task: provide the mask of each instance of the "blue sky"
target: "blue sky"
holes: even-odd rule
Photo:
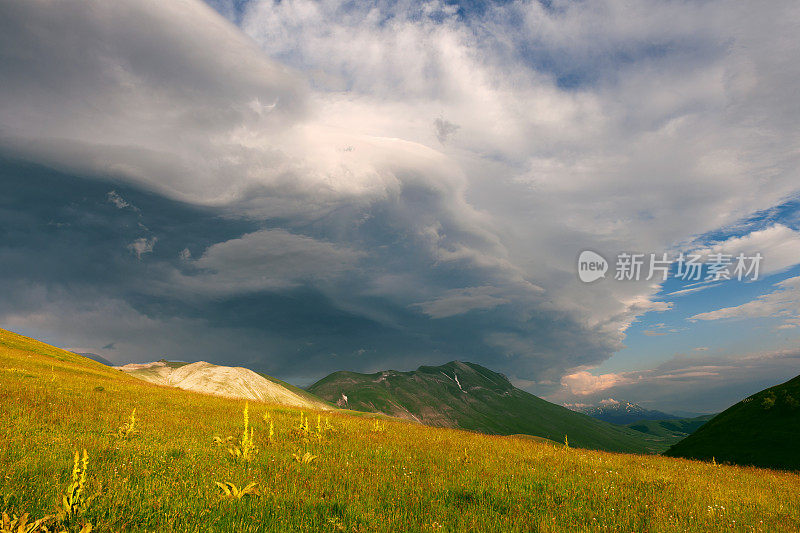
[[[773,292],[773,285],[779,281],[800,275],[800,269],[795,267],[783,273],[766,276],[761,280],[740,285],[735,280],[722,283],[704,291],[671,298],[668,296],[669,284],[665,285],[662,298],[673,300],[674,305],[670,310],[645,314],[627,330],[626,347],[598,367],[598,371],[608,370],[620,371],[650,367],[653,360],[664,360],[676,353],[687,353],[710,350],[733,352],[741,350],[751,351],[774,348],[798,341],[797,332],[791,329],[777,330],[784,322],[783,317],[765,317],[761,320],[700,321],[691,318],[709,309],[710,303],[721,308],[737,306],[751,301],[763,294]]]
[[[800,260],[798,55],[796,3],[628,1],[392,2],[281,0],[160,2],[155,0],[85,1],[78,7],[16,0],[0,5],[0,251],[0,326],[119,363],[168,358],[247,366],[304,386],[335,370],[407,369],[461,358],[504,373],[520,387],[562,404],[591,404],[613,396],[663,410],[712,411],[800,373]],[[757,282],[728,281],[689,294],[678,280],[580,283],[575,259],[585,249],[611,258],[622,251],[762,253],[763,275]]]
[[[656,297],[674,304],[670,310],[644,315],[627,329],[626,347],[597,368],[598,372],[609,371],[642,370],[651,366],[653,360],[668,360],[673,354],[712,351],[727,353],[773,349],[796,345],[800,338],[794,328],[777,329],[786,322],[783,317],[763,317],[759,320],[741,320],[713,321],[691,320],[698,314],[708,311],[710,307],[723,308],[741,305],[751,301],[763,294],[771,293],[776,283],[800,275],[800,266],[779,264],[779,270],[762,272],[757,279],[698,282],[683,280],[676,276],[677,265],[673,266],[667,281],[662,284]],[[699,249],[714,243],[748,235],[755,231],[762,231],[779,224],[797,232],[799,210],[797,200],[789,200],[767,211],[756,213],[733,227],[723,228],[698,238],[695,243]],[[680,290],[703,289],[696,292],[679,293]],[[753,249],[748,254],[753,254],[761,250]]]

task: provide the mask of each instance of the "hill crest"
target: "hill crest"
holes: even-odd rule
[[[513,386],[505,376],[477,364],[459,361],[452,361],[439,366],[421,366],[415,371],[388,370],[367,374],[348,371],[334,372],[307,388],[312,393],[343,408],[384,414],[417,421],[428,425],[463,429],[501,435],[526,434],[562,442],[567,436],[571,444],[584,447],[620,451],[655,451],[640,432],[606,423],[549,402]]]
[[[161,360],[156,362],[126,365],[115,368],[136,377],[152,383],[225,397],[246,399],[303,408],[328,410],[330,406],[306,393],[298,393],[276,380],[272,380],[249,369],[241,367],[218,366],[204,361],[189,363],[174,363]]]
[[[800,375],[786,382],[763,390],[746,398],[719,414],[685,439],[671,447],[664,455],[689,458],[773,468],[800,469],[800,455],[797,444],[800,439]]]

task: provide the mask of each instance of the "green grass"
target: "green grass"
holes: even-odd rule
[[[234,461],[224,449],[213,444],[213,437],[240,436],[243,402],[152,385],[75,355],[0,329],[0,504],[10,514],[30,513],[33,519],[54,513],[70,480],[75,450],[88,450],[88,494],[96,495],[73,528],[90,521],[97,531],[624,531],[796,531],[800,528],[799,475],[790,473],[726,466],[648,455],[628,455],[578,449],[525,438],[493,436],[427,426],[383,418],[381,431],[375,431],[375,418],[340,412],[324,412],[333,427],[320,443],[315,437],[306,442],[292,429],[299,424],[299,411],[250,402],[249,413],[259,452],[251,462]],[[240,489],[256,481],[260,495],[221,499],[217,482],[234,484]],[[137,433],[127,439],[114,435],[136,407]],[[291,455],[307,451],[319,457],[308,465],[297,462]],[[274,443],[267,440],[266,412],[272,417],[276,433]],[[317,413],[308,413],[313,433]]]

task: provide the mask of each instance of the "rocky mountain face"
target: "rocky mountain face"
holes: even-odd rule
[[[162,361],[141,364],[130,364],[116,368],[141,379],[157,384],[226,397],[245,399],[311,409],[331,409],[329,405],[306,392],[242,367],[219,366],[207,362],[181,363]]]

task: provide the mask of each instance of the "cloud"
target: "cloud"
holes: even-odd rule
[[[472,310],[491,309],[511,301],[510,299],[500,296],[497,288],[485,286],[487,287],[473,287],[461,289],[454,289],[446,292],[437,299],[413,305],[420,308],[424,313],[433,318],[444,318],[468,312]]]
[[[288,70],[264,57],[244,36],[205,5],[192,1],[166,4],[152,0],[109,3],[87,0],[80,11],[38,0],[7,2],[2,8],[2,71],[16,73],[0,90],[0,135],[5,149],[25,157],[96,176],[112,176],[144,184],[162,194],[194,203],[223,204],[246,193],[254,182],[273,182],[288,170],[285,159],[275,148],[253,149],[251,144],[258,135],[263,142],[304,116],[306,100],[303,84]],[[272,109],[261,104],[278,102]]]
[[[561,382],[562,387],[566,388],[571,394],[580,396],[592,394],[609,389],[627,381],[624,376],[619,374],[609,373],[596,376],[586,371],[579,371],[562,377]]]
[[[566,376],[562,380],[560,389],[545,397],[549,400],[559,403],[571,403],[577,401],[589,404],[596,404],[611,394],[617,398],[624,398],[647,407],[665,410],[687,410],[695,412],[719,412],[749,395],[792,378],[796,375],[800,352],[794,347],[738,354],[720,355],[697,354],[692,356],[680,355],[666,361],[651,369],[617,373],[608,373],[597,376],[582,370]]]
[[[696,293],[719,285],[719,283],[706,282],[698,286],[692,287],[671,292],[664,295],[666,296],[681,296]]]
[[[152,252],[156,243],[158,239],[155,237],[150,238],[139,238],[135,240],[135,241],[128,245],[128,249],[136,255],[137,259],[141,259],[142,255],[147,254]]]
[[[293,234],[281,229],[259,231],[210,246],[198,259],[190,262],[190,273],[178,275],[175,283],[183,285],[183,289],[195,293],[228,294],[293,288],[304,282],[309,284],[332,279],[352,270],[364,254],[351,249],[343,248],[305,236]]]
[[[129,207],[133,209],[133,210],[137,210],[135,206],[133,206],[122,198],[116,191],[112,190],[107,195],[108,202],[112,204],[119,209],[124,209]]]
[[[689,320],[702,320],[707,321],[711,320],[757,318],[777,318],[785,320],[790,323],[800,320],[800,276],[795,276],[774,284],[776,290],[762,295],[755,299],[740,305],[697,314],[690,317]]]
[[[440,117],[437,117],[433,123],[435,131],[436,137],[442,145],[446,144],[449,138],[457,132],[459,128],[459,126]]]
[[[782,224],[775,224],[763,229],[754,231],[742,236],[731,238],[695,252],[700,255],[707,256],[711,254],[726,254],[731,256],[735,266],[737,256],[743,253],[745,257],[751,257],[758,253],[764,258],[759,265],[759,276],[780,272],[800,263],[800,233]]]
[[[94,341],[92,331],[102,330],[104,335],[115,337],[113,355],[108,356],[114,363],[145,362],[165,357],[192,360],[199,356],[218,362],[226,361],[224,355],[229,346],[223,335],[235,335],[235,330],[217,327],[202,320],[183,318],[149,317],[139,312],[124,301],[94,293],[94,301],[73,301],[71,306],[67,299],[55,298],[32,312],[24,312],[4,315],[4,326],[15,331],[21,331],[47,342],[62,346],[92,346],[87,340]],[[253,347],[258,341],[254,338],[240,339],[242,346]],[[141,351],[142,346],[140,342],[142,338],[147,338],[147,351]],[[260,336],[260,342],[265,342],[264,336]],[[83,348],[89,352],[95,348]],[[93,346],[100,346],[96,341]]]
[[[76,193],[66,195],[84,216],[76,216],[55,197],[46,196],[61,220],[42,209],[15,210],[14,227],[37,243],[4,242],[0,251],[3,281],[15,291],[3,313],[34,318],[36,306],[53,308],[36,326],[74,335],[54,313],[78,293],[39,293],[47,286],[93,288],[112,294],[120,325],[132,312],[161,319],[162,331],[195,346],[209,338],[191,333],[214,322],[228,339],[208,343],[232,358],[269,362],[279,368],[301,367],[306,376],[343,367],[410,366],[466,356],[527,381],[557,381],[571,369],[597,364],[621,348],[628,326],[644,313],[670,310],[672,303],[656,299],[661,287],[649,282],[581,284],[575,274],[575,258],[582,248],[612,254],[623,250],[666,251],[776,204],[797,191],[798,146],[796,5],[777,1],[759,10],[715,1],[689,5],[650,1],[623,10],[617,2],[571,3],[507,2],[473,10],[436,2],[359,4],[297,0],[251,2],[245,7],[219,2],[246,34],[198,1],[86,1],[81,9],[37,0],[14,0],[0,4],[0,155],[14,160],[5,178],[22,185],[28,166],[62,173],[39,182],[53,188],[70,177],[87,189],[89,180],[104,185],[96,198],[117,220]],[[46,249],[68,251],[64,238],[87,255],[57,269]],[[106,197],[111,182],[118,197],[141,212],[127,213]],[[54,221],[62,233],[51,239],[31,228]],[[130,339],[121,354],[145,353],[148,344]],[[270,355],[256,342],[239,349],[243,336],[269,343]],[[364,348],[377,356],[350,360],[344,355]],[[146,223],[147,238],[127,230]],[[155,320],[142,338],[157,337]],[[84,335],[111,336],[83,328]],[[109,315],[103,327],[116,331]],[[263,330],[279,322],[281,332]]]

